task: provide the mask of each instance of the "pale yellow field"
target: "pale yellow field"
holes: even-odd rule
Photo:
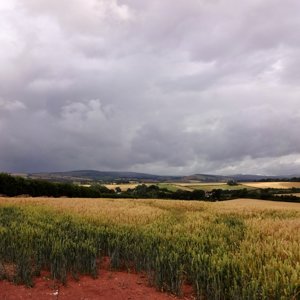
[[[104,186],[108,188],[109,189],[114,189],[118,187],[121,187],[119,188],[123,191],[127,191],[130,187],[130,189],[134,189],[135,187],[139,185],[139,184],[134,183],[134,184],[132,183],[128,183],[130,184],[105,184]]]
[[[151,204],[152,200],[145,200],[111,199],[80,198],[70,198],[64,197],[58,198],[38,197],[34,198],[30,197],[14,197],[10,198],[6,197],[0,197],[0,204],[28,205],[39,206],[44,206],[53,208],[59,211],[66,211],[88,217],[100,219],[115,223],[129,223],[146,224],[155,220],[167,212]]]
[[[300,203],[292,203],[272,201],[252,199],[239,199],[217,202],[192,201],[172,200],[150,199],[113,199],[103,198],[99,199],[91,198],[58,198],[38,197],[34,198],[30,197],[0,197],[0,204],[35,205],[51,207],[59,211],[68,211],[89,217],[99,217],[113,222],[117,222],[146,224],[156,220],[167,215],[170,209],[180,210],[187,213],[193,213],[202,212],[206,210],[222,213],[253,213],[267,210],[276,211],[293,211],[300,215]]]
[[[147,186],[152,185],[157,185],[161,187],[162,188],[166,188],[169,186],[174,190],[179,189],[184,190],[191,191],[194,189],[187,187],[185,187],[184,184],[180,183],[146,183]],[[131,189],[133,189],[139,185],[144,184],[142,183],[138,183],[140,184],[134,183],[130,183],[128,184],[105,184],[105,186],[109,189],[114,189],[114,190],[118,187],[120,187],[121,191],[126,191],[130,188]]]
[[[296,188],[300,188],[300,182],[246,182],[248,183],[243,183],[243,185],[256,188],[277,188],[286,189],[294,187]]]
[[[295,210],[300,212],[300,203],[296,203],[282,202],[272,201],[253,199],[234,199],[236,200],[231,200],[220,202],[213,202],[212,204],[213,206],[217,206],[221,209],[232,210],[232,211],[255,210],[263,210],[267,209],[276,210]]]

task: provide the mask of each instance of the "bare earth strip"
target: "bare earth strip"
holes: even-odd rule
[[[108,300],[106,299],[114,300],[126,299],[137,300],[172,300],[179,299],[172,295],[158,291],[153,287],[149,286],[146,276],[143,274],[130,273],[123,271],[111,271],[105,260],[99,271],[100,276],[96,279],[92,279],[90,276],[81,276],[79,281],[75,281],[70,275],[67,286],[53,280],[47,272],[42,272],[42,276],[35,279],[35,284],[34,288],[27,288],[22,285],[15,285],[6,281],[0,281],[0,300],[6,300],[38,299],[45,300],[71,300]],[[190,288],[186,286],[186,292],[183,299],[190,300],[194,299]]]

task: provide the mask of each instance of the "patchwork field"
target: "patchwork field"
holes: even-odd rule
[[[152,185],[156,185],[161,188],[165,188],[173,192],[174,192],[179,189],[182,190],[186,190],[191,191],[194,189],[185,186],[181,184],[173,183],[146,183],[147,186]],[[139,185],[140,184],[135,183],[130,183],[128,184],[105,184],[106,187],[110,189],[116,189],[118,186],[121,190],[122,191],[126,191],[130,188],[131,189],[133,189]],[[143,183],[139,183],[141,184]]]
[[[179,189],[179,190],[192,191],[197,189],[207,191],[212,191],[213,189],[232,190],[251,189],[255,189],[262,188],[260,189],[268,188],[281,189],[300,188],[300,182],[246,182],[240,183],[236,185],[229,185],[225,183],[204,183],[200,182],[186,183],[170,182],[168,183],[153,183],[161,188],[165,188],[173,192]],[[133,189],[140,184],[134,183],[130,184],[106,184],[105,186],[110,189],[114,189],[118,187],[123,191],[127,191],[128,188]],[[151,185],[151,183],[147,183],[146,185]]]
[[[214,189],[231,190],[238,190],[246,188],[251,189],[253,188],[251,187],[246,187],[246,186],[242,184],[234,185],[229,185],[220,183],[216,184],[209,184],[205,183],[207,184],[198,184],[188,185],[190,184],[184,185],[184,186],[193,190],[198,189],[200,189],[206,191],[210,191]]]
[[[111,268],[143,272],[151,284],[159,289],[179,295],[183,294],[183,286],[190,285],[196,298],[219,299],[297,299],[300,293],[300,204],[273,202],[260,200],[242,199],[211,203],[195,201],[155,200],[40,198],[9,198],[1,197],[0,202],[0,277],[29,285],[34,285],[33,274],[37,275],[44,269],[49,271],[52,278],[65,282],[69,274],[77,278],[79,274],[88,274],[94,277],[98,276],[99,267],[103,258],[110,257]]]
[[[198,189],[206,191],[210,191],[214,189],[232,190],[245,189],[243,188],[251,189],[256,188],[249,185],[242,184],[234,185],[230,186],[225,183],[199,183],[201,182],[195,183],[184,183],[171,182],[167,183],[153,183],[153,184],[158,186],[161,188],[165,188],[173,192],[174,192],[179,189],[180,190],[192,191],[196,189]],[[114,189],[118,187],[123,191],[125,191],[130,188],[131,190],[140,184],[132,183],[130,184],[105,184],[106,187],[110,189]],[[147,183],[146,185],[151,185],[151,183]]]
[[[229,185],[226,183],[214,183],[216,182],[210,183],[201,183],[197,182],[199,183],[177,183],[176,186],[183,188],[185,188],[189,190],[193,190],[198,189],[206,191],[212,191],[213,189],[232,190],[249,189],[256,189],[255,184],[252,186],[251,184],[253,183],[247,184],[249,183],[240,183],[236,185]]]

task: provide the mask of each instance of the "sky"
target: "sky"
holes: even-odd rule
[[[258,174],[273,175],[300,174],[300,20],[299,16],[300,4],[298,0],[129,0],[2,0],[0,4],[0,171],[21,172],[60,171],[84,169],[115,171],[132,171],[166,175],[183,175],[199,173],[222,174]]]

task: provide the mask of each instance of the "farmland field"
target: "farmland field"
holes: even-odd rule
[[[181,184],[173,183],[157,183],[158,187],[167,189],[173,192],[175,192],[177,190],[181,190],[192,191],[193,189],[194,188],[190,188]]]
[[[173,183],[146,183],[147,186],[152,185],[156,185],[160,188],[164,188],[174,192],[179,189],[180,190],[186,190],[191,191],[194,189],[185,186],[181,184]],[[109,189],[116,189],[118,186],[121,190],[122,191],[126,191],[129,189],[133,189],[135,188],[142,183],[131,183],[127,184],[105,184],[105,188],[106,187]]]
[[[50,270],[52,277],[65,283],[68,273],[76,277],[80,274],[88,274],[94,277],[98,276],[98,266],[101,258],[109,256],[111,260],[111,267],[115,269],[125,268],[145,272],[150,282],[160,290],[169,291],[180,296],[183,283],[193,286],[195,296],[199,299],[283,299],[299,299],[300,290],[300,204],[244,199],[210,203],[197,201],[154,200],[42,198],[9,198],[1,197],[0,202],[0,277],[29,285],[34,284],[32,274],[38,274],[44,269]]]
[[[190,184],[184,185],[184,186],[191,189],[200,189],[206,191],[210,191],[214,189],[231,190],[236,190],[248,188],[249,189],[253,189],[253,187],[246,187],[246,186],[241,184],[235,185],[227,185],[226,183],[222,184],[212,184],[208,183],[208,184],[198,184],[188,185]]]
[[[180,189],[191,191],[198,189],[201,190],[207,191],[211,191],[214,189],[230,190],[251,189],[255,189],[256,187],[242,183],[240,183],[236,185],[229,185],[226,183],[206,182],[205,183],[201,182],[195,182],[191,183],[168,183],[159,184],[160,187],[163,187],[163,185],[168,185],[169,188],[173,190]]]
[[[127,184],[105,184],[105,186],[109,189],[116,189],[118,187],[123,191],[127,191],[129,188],[132,189],[139,185],[140,184],[133,183],[129,183]]]
[[[193,189],[174,183],[146,183],[145,185],[149,186],[152,185],[156,185],[160,188],[164,188],[174,192],[179,189],[181,190],[185,190],[192,191]],[[122,191],[126,191],[129,189],[133,189],[142,184],[143,183],[130,183],[126,184],[105,184],[103,185],[109,189],[113,189],[115,190],[118,186],[121,190]]]
[[[300,182],[246,182],[248,183],[244,183],[245,187],[264,188],[272,188],[285,189],[296,188],[300,188]]]
[[[254,182],[252,187],[252,183],[248,184],[229,185],[225,183],[203,183],[199,182],[195,183],[196,182],[190,183],[168,182],[165,183],[152,183],[153,185],[157,185],[160,188],[164,188],[174,192],[178,190],[192,191],[197,189],[206,191],[210,191],[214,189],[230,190],[249,189],[256,189],[255,184],[258,184]],[[110,189],[114,189],[118,187],[123,191],[127,191],[128,188],[132,189],[138,186],[140,184],[134,183],[130,183],[128,184],[105,184],[106,187]],[[150,183],[145,184],[147,185],[151,185],[152,184]]]
[[[205,182],[188,182],[184,183],[180,182],[168,182],[164,183],[151,183],[155,185],[161,188],[165,188],[173,192],[179,189],[180,190],[192,191],[196,189],[207,191],[212,191],[213,189],[232,190],[248,189],[248,190],[261,188],[262,189],[266,188],[289,189],[294,187],[296,188],[300,188],[300,182],[243,182],[236,185],[228,185],[227,183]],[[138,186],[138,183],[130,183],[128,184],[105,184],[106,187],[110,189],[114,189],[119,186],[122,191],[126,191],[128,188],[132,189]],[[149,182],[145,185],[152,185]]]

